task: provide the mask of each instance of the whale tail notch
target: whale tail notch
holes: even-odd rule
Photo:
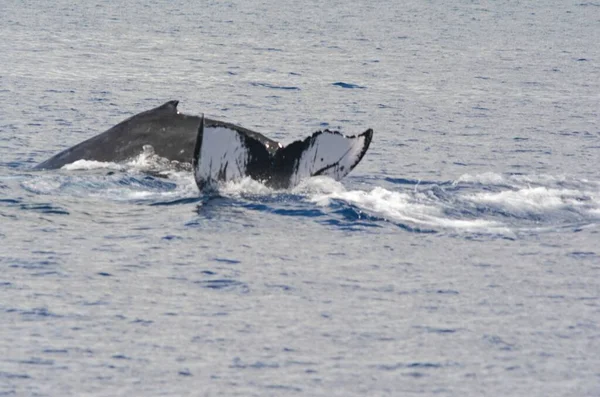
[[[206,127],[202,116],[198,132],[193,159],[193,167],[196,184],[201,191],[214,189],[216,183],[239,180],[248,176],[271,187],[279,189],[293,187],[302,180],[314,176],[323,175],[339,180],[349,173],[363,158],[372,140],[373,130],[369,129],[358,136],[346,136],[336,131],[325,130],[316,132],[306,139],[294,142],[284,147],[280,145],[257,133],[249,134],[244,130],[231,125],[220,125]]]

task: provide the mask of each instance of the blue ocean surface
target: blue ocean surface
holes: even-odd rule
[[[240,0],[201,3],[173,0],[115,2],[2,0],[0,14],[0,396],[600,396],[600,3],[579,1],[515,2],[447,1],[311,2]],[[350,135],[374,128],[373,142],[363,161],[341,182],[318,176],[290,190],[274,190],[248,179],[219,186],[218,196],[201,196],[189,171],[162,169],[160,161],[146,153],[123,163],[76,162],[59,170],[33,171],[35,164],[136,114],[174,99],[180,100],[179,111],[236,123],[287,144],[326,127]]]

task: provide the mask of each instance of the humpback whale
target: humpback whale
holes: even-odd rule
[[[176,110],[180,101],[172,100],[156,108],[134,115],[104,132],[59,153],[34,167],[38,170],[59,168],[79,160],[92,160],[104,162],[121,162],[135,157],[142,153],[146,145],[152,145],[155,155],[183,164],[191,164],[196,182],[200,190],[212,188],[217,182],[237,180],[247,176],[276,188],[288,188],[298,184],[302,179],[319,175],[325,175],[339,180],[349,173],[363,158],[372,140],[373,131],[369,129],[357,136],[346,136],[336,131],[325,130],[316,132],[306,139],[285,146],[257,132],[230,123],[197,116],[181,114]]]

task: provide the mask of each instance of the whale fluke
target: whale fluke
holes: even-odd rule
[[[212,189],[217,182],[238,180],[248,176],[269,186],[280,189],[293,187],[302,180],[313,176],[324,175],[339,180],[349,173],[363,158],[372,140],[373,130],[369,129],[357,136],[346,136],[336,131],[325,130],[316,132],[306,139],[294,142],[284,147],[259,134],[249,134],[242,130],[223,125],[215,128],[205,128],[203,117],[198,130],[193,161],[193,168],[196,183],[200,190]]]

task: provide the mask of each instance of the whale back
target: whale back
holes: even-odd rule
[[[179,101],[172,100],[158,107],[135,115],[121,122],[102,133],[65,150],[37,165],[34,169],[56,169],[79,160],[92,160],[104,162],[122,162],[135,157],[142,153],[145,145],[151,145],[158,156],[182,163],[191,163],[201,117],[182,114],[177,111]],[[250,136],[273,145],[278,144],[256,132],[228,123],[216,120],[206,119],[205,124],[207,129],[224,127],[241,131]]]

